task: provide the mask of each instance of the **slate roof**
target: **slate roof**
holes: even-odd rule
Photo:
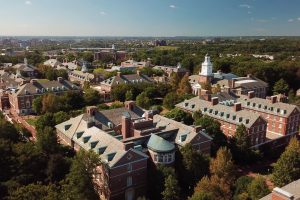
[[[79,90],[81,89],[77,86],[68,81],[64,80],[63,81],[63,82],[54,81],[42,80],[37,80],[37,82],[35,83],[27,83],[23,85],[16,91],[15,95],[20,96],[28,94],[40,94],[48,92],[57,92],[71,90]]]
[[[283,190],[291,195],[293,195],[293,196],[295,200],[299,200],[300,198],[300,179],[297,180],[281,188]],[[272,194],[268,194],[268,195],[260,199],[261,200],[272,200]]]
[[[169,142],[161,137],[158,136],[154,134],[151,134],[151,136],[147,144],[147,147],[151,150],[155,152],[161,153],[165,153],[170,152],[175,150],[175,145]]]
[[[254,97],[254,98],[241,97],[237,99],[237,101],[242,103],[243,107],[248,108],[255,110],[257,110],[275,115],[287,117],[288,116],[296,109],[299,110],[299,108],[295,105],[280,102],[272,103],[271,104],[270,100],[259,98]]]
[[[155,81],[145,75],[131,74],[127,75],[125,75],[115,76],[105,80],[102,82],[100,83],[103,84],[113,86],[117,85],[118,84],[128,84],[126,83],[136,84],[145,82],[148,83],[154,82]]]
[[[235,112],[232,107],[224,106],[226,105],[219,104],[212,106],[211,102],[203,100],[198,97],[194,97],[194,98],[187,100],[184,101],[176,105],[176,107],[192,112],[199,111],[199,109],[202,113],[207,115],[213,118],[215,118],[232,123],[238,125],[243,124],[248,128],[249,128],[259,119],[264,120],[260,115],[250,111],[242,110]]]

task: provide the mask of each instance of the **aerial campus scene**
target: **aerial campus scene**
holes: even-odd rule
[[[81,0],[0,0],[0,199],[7,200],[296,200],[300,199],[300,13],[300,1],[295,0]]]

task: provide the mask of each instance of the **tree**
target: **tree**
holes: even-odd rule
[[[20,136],[17,130],[13,125],[8,122],[3,118],[0,118],[0,139],[3,139],[8,140],[12,142],[18,142],[20,138]]]
[[[101,165],[101,161],[99,156],[92,151],[88,152],[81,150],[76,155],[72,163],[71,167],[70,172],[66,177],[62,184],[62,195],[63,199],[86,200],[91,200],[99,198],[93,186],[93,176],[95,172],[96,167]]]
[[[126,101],[134,100],[133,99],[133,94],[131,90],[128,90],[125,95]]]
[[[241,124],[242,125],[238,125],[236,131],[235,136],[231,139],[230,144],[231,142],[231,149],[233,153],[233,156],[235,160],[242,163],[247,162],[248,162],[252,152],[250,148],[251,146],[250,142],[250,138],[247,132],[245,125]]]
[[[215,159],[212,160],[210,164],[210,170],[211,174],[218,177],[219,178],[223,178],[229,184],[233,184],[233,183],[235,179],[235,166],[232,160],[232,155],[230,151],[225,147],[221,147],[218,151]]]
[[[42,113],[42,109],[43,105],[42,104],[43,96],[39,96],[35,98],[32,103],[32,107],[33,111],[37,114],[41,114]]]
[[[270,190],[269,190],[267,185],[263,177],[261,176],[259,176],[255,178],[248,187],[248,191],[249,195],[250,196],[252,200],[257,200],[265,196],[270,193]]]
[[[42,101],[42,113],[50,112],[53,113],[60,111],[63,107],[63,103],[61,101],[60,97],[50,93],[45,95],[44,94]]]
[[[55,132],[53,128],[47,126],[42,129],[43,130],[38,130],[37,135],[37,140],[36,145],[38,149],[45,153],[50,154],[56,153],[58,151],[59,145],[57,141],[57,137]]]
[[[290,140],[290,142],[286,149],[282,154],[275,164],[274,169],[272,175],[272,180],[276,186],[281,187],[291,182],[300,178],[300,143],[295,136]]]
[[[12,192],[8,198],[8,200],[21,200],[19,199],[26,200],[42,200],[40,199],[46,200],[61,199],[59,194],[58,189],[55,185],[50,184],[48,185],[44,185],[40,182],[36,183],[38,184],[31,184],[24,186],[20,187],[13,191]]]
[[[180,102],[180,100],[181,100],[177,94],[178,93],[172,92],[169,93],[164,97],[163,102],[163,106],[168,109],[170,110],[174,108],[176,104]]]
[[[55,112],[53,116],[54,118],[55,124],[59,124],[63,122],[68,120],[70,118],[68,114],[66,112],[60,111],[56,113]]]
[[[35,127],[38,132],[42,132],[44,128],[44,127],[48,126],[49,127],[53,127],[57,124],[56,123],[55,121],[52,113],[47,113],[39,117],[35,123]]]
[[[84,95],[83,97],[86,104],[87,105],[89,106],[98,104],[100,103],[100,99],[101,97],[99,93],[100,92],[95,91],[97,90],[90,89],[88,89],[84,91]]]
[[[240,176],[242,177],[238,178],[235,184],[235,187],[234,198],[232,199],[239,200],[241,199],[241,195],[244,196],[246,195],[243,193],[246,193],[248,197],[249,196],[248,193],[248,187],[254,179],[253,177],[245,176]]]
[[[187,73],[186,75],[184,75],[180,82],[179,87],[177,90],[177,93],[180,95],[188,94],[192,93],[192,88],[189,82],[189,77]]]
[[[180,78],[177,73],[172,72],[174,73],[171,74],[171,78],[170,83],[173,91],[176,91],[178,88],[180,80]]]
[[[213,200],[213,198],[211,194],[206,192],[196,192],[192,195],[193,196],[187,199],[189,200]]]
[[[179,200],[180,198],[180,189],[178,185],[178,182],[175,176],[174,175],[170,175],[166,178],[165,183],[165,190],[162,192],[163,200]]]
[[[186,124],[190,125],[194,122],[193,121],[191,114],[185,112],[177,108],[176,108],[174,109],[173,109],[167,113],[166,112],[165,117],[172,119],[174,119],[174,120],[179,122],[183,121]]]
[[[179,152],[176,152],[176,169],[178,169],[178,175],[180,183],[182,189],[186,190],[186,192],[190,194],[193,191],[189,191],[194,188],[196,184],[201,178],[209,173],[209,161],[208,157],[203,155],[195,149],[193,148],[191,144],[186,144],[185,146],[181,148]]]
[[[284,79],[280,79],[280,80],[276,82],[273,88],[274,95],[275,94],[287,94],[289,90],[289,86]]]
[[[141,94],[137,96],[136,101],[137,105],[145,109],[149,109],[149,108],[151,105],[151,101],[149,97],[147,96],[145,92],[142,92]]]

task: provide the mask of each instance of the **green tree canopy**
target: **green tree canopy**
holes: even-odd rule
[[[285,80],[284,79],[280,79],[280,80],[276,82],[273,88],[274,95],[275,94],[286,94],[286,96],[289,90],[289,86]]]

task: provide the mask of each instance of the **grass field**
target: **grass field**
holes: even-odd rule
[[[31,119],[26,119],[26,122],[32,126],[35,126],[35,122],[37,121],[37,118],[29,118]]]
[[[176,50],[179,48],[175,46],[158,46],[154,48],[157,50]]]

